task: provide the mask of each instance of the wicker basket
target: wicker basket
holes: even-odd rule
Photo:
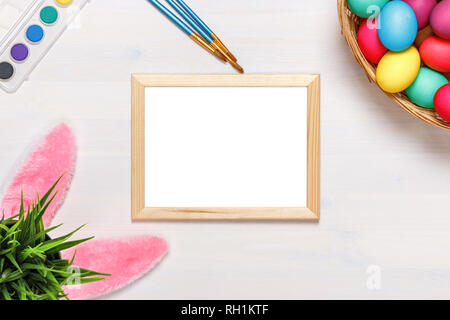
[[[348,9],[346,0],[337,0],[339,18],[341,27],[341,31],[345,38],[353,54],[357,61],[365,71],[370,81],[376,84],[376,65],[372,64],[365,58],[358,45],[357,40],[357,33],[360,25],[363,19],[360,18],[355,15]],[[386,95],[408,112],[418,118],[428,123],[438,127],[450,130],[450,124],[441,119],[434,110],[422,108],[413,103],[404,93],[391,94],[385,92]],[[450,79],[449,74],[445,75]]]

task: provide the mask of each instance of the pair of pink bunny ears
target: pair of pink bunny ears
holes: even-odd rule
[[[74,264],[89,269],[111,274],[111,276],[102,281],[72,287],[66,285],[65,290],[70,299],[82,299],[93,298],[114,291],[135,280],[148,271],[161,260],[167,251],[167,244],[164,239],[148,236],[126,238],[91,240],[71,250],[62,252],[64,258],[70,260],[75,249],[76,253]],[[74,172],[76,159],[76,144],[74,136],[70,128],[65,124],[61,124],[56,127],[41,141],[29,155],[7,189],[1,204],[0,209],[8,217],[17,213],[20,205],[20,197],[22,189],[25,205],[29,204],[36,198],[37,194],[43,195],[63,173],[66,173],[58,184],[58,193],[43,218],[45,226],[48,227],[65,198]]]

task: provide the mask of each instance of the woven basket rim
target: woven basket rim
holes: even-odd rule
[[[365,58],[359,47],[357,40],[357,32],[361,20],[350,11],[347,5],[347,0],[337,0],[338,13],[341,31],[355,59],[365,72],[370,82],[376,84],[388,97],[405,110],[417,118],[437,127],[450,130],[450,124],[440,119],[436,112],[433,110],[420,107],[410,101],[408,97],[403,93],[390,94],[380,88],[376,81],[376,67]]]

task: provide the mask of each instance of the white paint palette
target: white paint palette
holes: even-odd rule
[[[29,75],[61,35],[77,14],[89,0],[0,0],[0,87],[7,92],[15,92],[29,76]]]

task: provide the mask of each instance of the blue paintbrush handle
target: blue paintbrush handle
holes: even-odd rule
[[[214,41],[210,36],[210,35],[203,30],[183,9],[180,5],[179,5],[173,0],[166,0],[178,14],[179,14],[188,22],[191,27],[195,29],[198,33],[210,43]]]
[[[181,7],[187,12],[206,33],[211,36],[214,33],[196,14],[183,0],[176,0]]]
[[[168,18],[175,24],[184,32],[189,36],[193,33],[194,33],[194,31],[180,19],[176,16],[169,10],[157,0],[147,0],[152,4]]]

